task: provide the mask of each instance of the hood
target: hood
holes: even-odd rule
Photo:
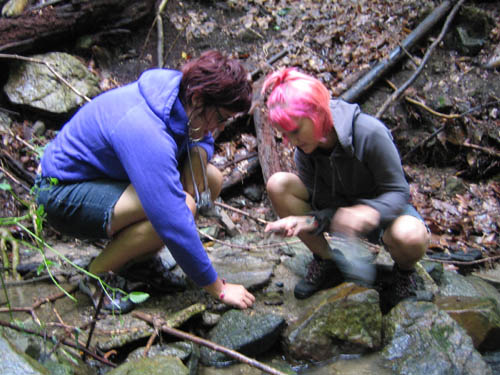
[[[144,72],[138,79],[139,90],[149,106],[157,116],[165,122],[169,120],[170,114],[173,106],[178,96],[180,82],[183,74],[179,71],[166,69],[152,69]]]
[[[356,104],[351,104],[341,100],[330,100],[330,108],[333,121],[333,125],[338,137],[338,140],[343,150],[350,156],[354,156],[353,137],[353,129],[354,123],[357,117],[361,112],[359,106]]]

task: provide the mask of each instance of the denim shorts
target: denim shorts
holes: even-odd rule
[[[378,227],[366,234],[366,239],[370,242],[377,244],[383,244],[382,238],[385,230],[392,222],[391,222],[386,225]],[[426,227],[428,232],[430,230],[422,217],[413,205],[407,204],[404,209],[398,216],[407,215],[412,216],[420,220]]]
[[[35,182],[36,201],[39,206],[43,206],[47,221],[53,228],[62,233],[73,237],[92,240],[109,238],[107,229],[110,224],[114,207],[116,203],[130,182],[104,179],[79,182],[75,183],[51,183],[50,178],[45,178],[37,175]]]

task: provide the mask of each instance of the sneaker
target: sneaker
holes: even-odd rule
[[[173,271],[170,262],[165,255],[162,251],[156,254],[152,257],[144,261],[132,263],[126,266],[120,271],[120,275],[127,278],[128,280],[143,283],[148,287],[153,290],[160,293],[184,291],[187,286],[186,279]]]
[[[294,294],[297,299],[304,299],[309,297],[319,290],[327,289],[338,285],[344,281],[342,274],[333,260],[327,259],[322,259],[315,255],[312,261],[307,265],[307,273],[304,279],[300,280],[296,285],[294,289]]]
[[[414,268],[410,270],[402,270],[395,264],[392,270],[392,277],[391,284],[382,291],[381,296],[381,302],[385,305],[385,309],[390,309],[395,306],[400,302],[404,300],[421,301],[432,301],[433,298],[432,293],[426,291],[422,278],[419,276]]]
[[[79,282],[79,287],[80,291],[90,297],[92,303],[95,309],[97,309],[102,293],[105,293],[103,299],[101,310],[107,313],[120,314],[124,314],[130,312],[135,306],[133,302],[129,299],[123,300],[124,294],[118,290],[114,290],[108,289],[104,291],[100,283],[95,279],[85,275]],[[106,284],[113,288],[119,289],[127,292],[127,281],[123,278],[111,272],[98,275],[104,282]]]

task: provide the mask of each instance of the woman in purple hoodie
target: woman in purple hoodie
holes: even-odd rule
[[[125,86],[103,93],[81,108],[66,124],[45,150],[36,183],[38,204],[44,206],[48,222],[58,231],[81,238],[110,238],[108,246],[89,264],[89,271],[97,275],[112,274],[109,284],[115,287],[120,280],[116,273],[131,261],[152,255],[166,245],[179,265],[188,276],[211,295],[225,303],[244,309],[252,305],[255,298],[242,285],[230,284],[219,278],[208,257],[198,235],[194,219],[197,209],[197,191],[208,192],[212,201],[221,192],[222,174],[208,162],[212,156],[214,141],[211,132],[217,129],[222,130],[230,117],[249,110],[251,103],[251,85],[246,71],[242,64],[215,51],[209,51],[182,66],[182,70],[154,69],[144,72],[138,80]],[[126,312],[133,307],[130,300],[123,301],[118,293],[114,298],[106,297],[104,309]],[[90,278],[81,288],[96,301],[97,291]]]

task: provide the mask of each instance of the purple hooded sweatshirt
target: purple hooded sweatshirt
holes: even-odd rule
[[[105,178],[128,181],[133,185],[149,220],[178,263],[188,276],[201,286],[209,285],[216,280],[217,274],[211,263],[199,238],[193,216],[185,202],[185,194],[180,180],[179,163],[190,145],[188,133],[188,118],[178,95],[182,72],[164,69],[153,69],[143,73],[138,80],[126,86],[105,92],[81,108],[62,129],[57,136],[47,147],[41,162],[44,177],[56,178],[63,183]],[[195,145],[205,148],[209,160],[213,154],[213,137],[209,135]]]

